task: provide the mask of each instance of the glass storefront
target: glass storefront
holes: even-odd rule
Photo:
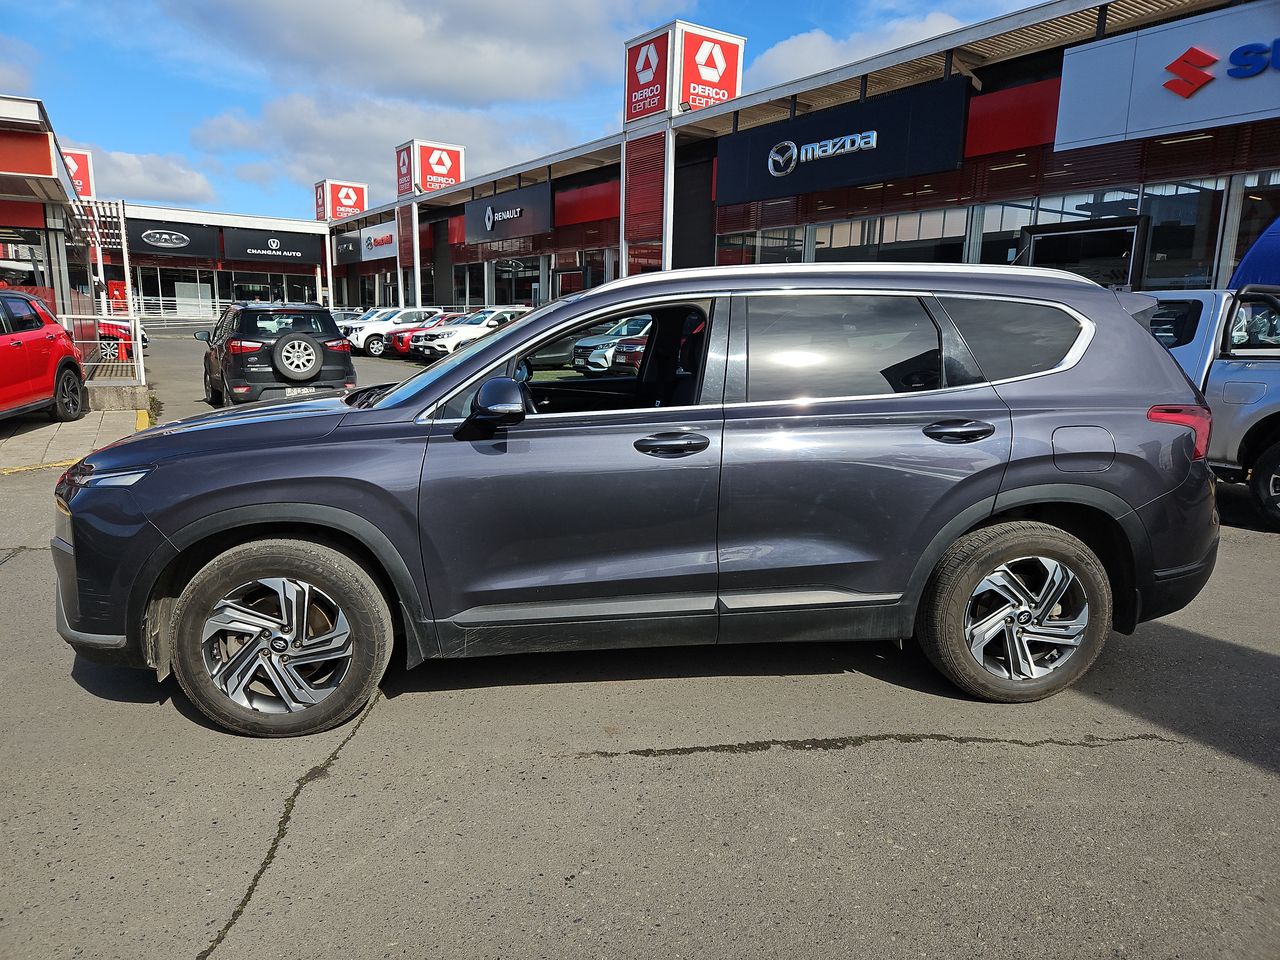
[[[964,243],[967,224],[967,208],[957,207],[948,209],[898,214],[882,218],[878,259],[884,261],[897,261],[919,263],[961,263],[964,257]]]
[[[1280,217],[1280,169],[1245,175],[1243,179],[1243,194],[1240,219],[1233,259],[1231,265],[1232,272],[1249,248],[1268,227]]]
[[[44,230],[0,227],[0,287],[32,288],[32,290],[50,290],[49,301],[51,304],[53,284],[49,267]]]
[[[1032,224],[1035,211],[1035,199],[1025,199],[984,205],[981,209],[982,222],[981,245],[979,262],[986,264],[1008,265],[1016,262],[1021,248],[1022,229]]]
[[[815,259],[819,262],[862,262],[875,260],[879,236],[879,218],[862,218],[827,224],[819,224],[815,231]]]
[[[239,300],[251,302],[285,300],[292,302],[313,302],[318,299],[314,274],[283,274],[266,272],[141,265],[134,268],[134,289],[142,299],[143,312],[151,315],[197,311],[214,312],[219,304]]]
[[[1144,286],[1149,289],[1186,289],[1212,287],[1227,182],[1223,177],[1152,185],[1144,187],[1139,213],[1149,218],[1148,250]]]

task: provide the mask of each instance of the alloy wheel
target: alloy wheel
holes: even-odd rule
[[[58,382],[58,402],[67,416],[74,418],[80,412],[82,401],[82,389],[78,379],[72,372],[66,371]]]
[[[1280,470],[1275,471],[1268,479],[1268,492],[1271,499],[1280,503]]]
[[[102,361],[113,362],[119,359],[120,353],[119,345],[118,341],[112,340],[102,340],[100,344],[101,356]]]
[[[371,356],[382,356],[385,346],[381,337],[373,336],[366,343],[366,352]]]
[[[274,714],[299,712],[318,704],[337,689],[349,671],[352,654],[352,634],[346,615],[332,598],[314,585],[295,578],[263,578],[241,585],[220,600],[204,624],[201,641],[204,664],[215,685],[234,703],[261,712]]]
[[[986,671],[1002,679],[1018,681],[1039,680],[1067,662],[1085,638],[1089,622],[1089,602],[1080,579],[1063,561],[1036,555],[1004,562],[982,578],[971,594],[965,612],[965,638],[971,654]]]
[[[315,363],[317,354],[314,347],[309,343],[303,340],[296,340],[285,344],[281,352],[281,362],[292,372],[300,374],[309,370]]]

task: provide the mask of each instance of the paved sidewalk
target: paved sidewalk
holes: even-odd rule
[[[78,421],[54,424],[42,413],[0,421],[0,475],[43,466],[65,466],[97,449],[147,426],[146,411],[91,411]]]

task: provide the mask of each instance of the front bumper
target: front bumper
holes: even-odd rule
[[[127,636],[123,634],[96,633],[78,630],[72,626],[72,620],[79,620],[79,598],[74,549],[62,539],[52,538],[51,551],[57,577],[55,589],[55,623],[58,634],[78,654],[93,660],[113,665],[140,668],[147,668],[146,659],[141,650],[129,644]]]

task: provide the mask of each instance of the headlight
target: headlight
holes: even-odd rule
[[[117,487],[131,486],[154,469],[150,466],[125,470],[105,471],[96,471],[89,465],[79,464],[64,473],[65,480],[74,486],[83,488],[112,486]]]

